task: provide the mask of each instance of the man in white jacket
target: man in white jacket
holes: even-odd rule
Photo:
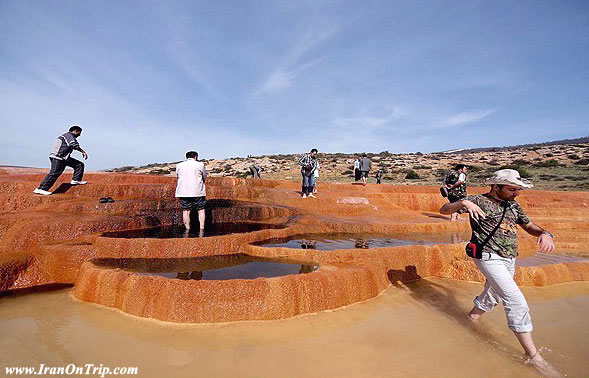
[[[190,214],[191,210],[198,210],[198,215],[201,234],[203,233],[205,224],[206,189],[205,184],[207,173],[203,163],[197,161],[198,155],[197,151],[188,151],[186,155],[187,160],[176,165],[177,184],[175,196],[179,199],[183,215],[183,221],[187,231],[190,231]]]

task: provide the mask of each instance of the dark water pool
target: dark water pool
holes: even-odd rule
[[[192,238],[224,235],[236,233],[244,233],[258,231],[268,229],[281,229],[287,226],[283,224],[273,224],[249,222],[236,222],[232,223],[213,223],[205,228],[202,234],[198,228],[192,228],[188,234],[183,226],[160,226],[143,229],[106,232],[101,236],[116,238]]]
[[[400,234],[391,233],[383,234],[363,234],[341,233],[334,233],[332,234],[307,234],[297,235],[284,239],[271,239],[255,244],[267,247],[280,247],[325,250],[352,249],[356,248],[363,249],[416,245],[452,244],[466,241],[471,236],[467,233],[459,234],[430,234],[422,233]]]
[[[218,280],[268,278],[296,274],[310,273],[318,269],[317,265],[297,261],[256,257],[243,254],[234,254],[187,258],[162,258],[158,259],[150,258],[119,259],[113,258],[105,258],[93,260],[94,265],[111,268],[117,268],[143,275],[156,275],[174,279],[191,280]]]

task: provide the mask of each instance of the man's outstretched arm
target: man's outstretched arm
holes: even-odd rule
[[[551,234],[547,231],[541,227],[536,225],[532,222],[527,223],[521,226],[525,231],[531,235],[538,237],[537,244],[539,247],[539,252],[549,252],[553,251],[555,247],[553,238]]]
[[[472,202],[468,200],[460,200],[458,201],[444,204],[440,209],[440,213],[444,215],[449,215],[458,211],[463,208],[466,208],[471,217],[472,217],[476,220],[480,218],[485,219],[485,214],[479,206]]]

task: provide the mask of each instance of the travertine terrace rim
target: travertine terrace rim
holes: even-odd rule
[[[450,222],[436,212],[444,202],[435,187],[375,185],[360,186],[322,183],[318,199],[301,199],[297,182],[220,178],[211,178],[207,184],[207,197],[212,200],[251,204],[247,206],[226,206],[217,213],[227,221],[252,217],[255,221],[272,223],[289,222],[287,228],[194,239],[118,239],[101,237],[102,232],[178,223],[178,209],[174,199],[175,179],[170,177],[124,174],[87,174],[90,184],[80,187],[63,187],[62,193],[48,197],[38,197],[30,194],[44,175],[12,175],[0,172],[0,195],[4,201],[0,207],[0,292],[56,284],[75,284],[73,295],[79,299],[121,309],[130,314],[175,322],[207,322],[275,319],[340,307],[374,297],[393,283],[435,277],[480,281],[482,277],[472,262],[464,259],[463,244],[428,245],[325,251],[261,247],[253,244],[260,241],[311,233],[365,233],[458,232],[468,229],[468,222]],[[321,265],[317,271],[303,275],[217,282],[171,282],[163,277],[140,276],[96,267],[89,261],[95,258],[112,257],[157,258],[192,257],[243,252],[255,256],[313,261]],[[526,191],[518,199],[534,221],[550,230],[557,239],[557,253],[564,251],[588,258],[589,192]],[[517,268],[516,279],[520,284],[540,286],[577,280],[589,281],[589,265],[585,260]],[[536,248],[535,239],[520,233],[520,253],[524,256],[532,255]],[[97,199],[106,196],[115,197],[116,203],[99,206]],[[469,188],[470,192],[482,193],[486,188]],[[65,174],[58,186],[70,179]]]

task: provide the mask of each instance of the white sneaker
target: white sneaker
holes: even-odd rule
[[[80,181],[72,180],[70,184],[73,185],[83,185],[87,184],[87,181]]]
[[[52,195],[52,192],[40,189],[41,188],[36,188],[33,192],[34,194],[45,195]]]
[[[314,196],[312,193],[307,196],[309,197],[316,198],[318,197]]]
[[[303,193],[302,198],[307,198],[307,196],[308,195],[304,194]]]

